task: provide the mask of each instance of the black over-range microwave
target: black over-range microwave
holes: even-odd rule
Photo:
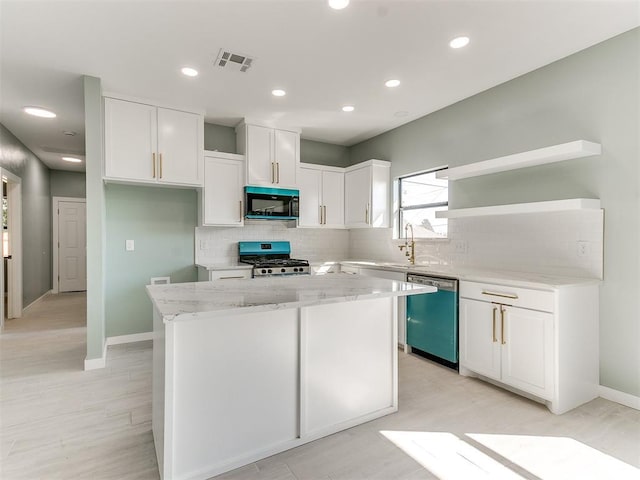
[[[248,219],[267,219],[294,220],[299,217],[299,190],[251,186],[245,186],[245,217]]]

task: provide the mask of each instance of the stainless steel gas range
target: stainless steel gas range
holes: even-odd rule
[[[239,252],[239,262],[253,265],[252,273],[252,277],[265,276],[292,275],[310,274],[309,262],[306,260],[294,259],[290,258],[290,242],[286,241],[277,241],[275,242],[239,242],[238,246]]]

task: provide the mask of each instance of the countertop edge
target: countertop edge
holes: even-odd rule
[[[286,310],[297,308],[305,308],[331,304],[373,299],[398,297],[422,294],[435,292],[437,289],[434,287],[424,286],[425,288],[418,291],[401,291],[385,292],[321,299],[314,299],[283,303],[279,303],[241,307],[231,307],[223,309],[200,312],[184,313],[172,314],[163,316],[165,323],[173,321],[173,322],[193,320],[210,317],[237,315],[248,313],[257,313],[269,311]]]
[[[387,262],[376,262],[356,260],[346,260],[338,262],[342,265],[351,265],[356,267],[427,275],[454,278],[462,281],[466,281],[499,284],[507,283],[515,287],[549,290],[596,285],[600,285],[603,280],[594,278],[583,278],[542,274],[532,272],[528,273],[533,276],[540,275],[555,278],[555,281],[526,280],[514,277],[513,274],[527,275],[527,272],[511,272],[507,271],[485,272],[465,272],[463,268],[450,267],[451,269],[444,270],[436,268],[431,268],[427,265],[401,266],[391,265]]]

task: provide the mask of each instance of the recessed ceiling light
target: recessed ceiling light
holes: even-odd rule
[[[186,76],[193,77],[197,76],[198,75],[198,71],[196,69],[189,67],[184,67],[181,69],[181,73]]]
[[[339,10],[346,8],[349,4],[349,0],[328,0],[328,3],[330,7],[334,9]]]
[[[449,47],[456,49],[464,47],[469,44],[470,40],[469,37],[463,36],[459,36],[461,37],[457,37],[450,41],[449,45],[451,46]]]
[[[74,157],[70,157],[64,156],[66,157],[62,157],[62,160],[73,163],[81,163],[82,161],[83,160]]]
[[[273,90],[272,91],[272,95],[279,97],[285,96],[286,94],[286,92],[284,90],[280,89],[275,89]]]
[[[355,108],[351,105],[346,105],[342,107],[342,110],[345,112],[353,112]]]
[[[28,106],[23,108],[24,112],[28,114],[44,118],[55,118],[56,114],[55,113],[45,109],[38,107]]]
[[[73,131],[63,131],[62,133],[67,136],[75,136],[77,133]]]
[[[396,79],[392,79],[385,82],[385,86],[389,87],[390,88],[396,87],[400,85],[400,81]]]

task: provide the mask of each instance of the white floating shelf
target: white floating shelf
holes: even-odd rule
[[[557,212],[562,211],[577,210],[600,209],[600,199],[579,199],[570,199],[516,204],[489,206],[483,207],[467,208],[436,212],[436,218],[457,218],[483,216],[531,213]]]
[[[602,149],[600,144],[582,140],[570,142],[492,159],[442,170],[436,172],[436,178],[454,180],[528,167],[601,154]]]

